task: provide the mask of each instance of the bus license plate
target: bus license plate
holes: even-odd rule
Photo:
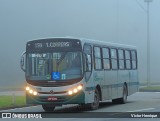
[[[58,99],[55,97],[48,97],[48,101],[56,101]]]

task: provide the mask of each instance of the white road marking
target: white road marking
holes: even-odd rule
[[[129,112],[136,112],[141,111],[152,110],[156,108],[148,108],[146,109],[142,109],[130,111],[126,111]]]
[[[154,92],[156,93],[160,93],[160,92]]]

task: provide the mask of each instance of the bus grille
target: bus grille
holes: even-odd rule
[[[50,81],[36,81],[38,80],[35,81],[27,80],[28,83],[34,86],[48,87],[57,87],[71,85],[76,83],[80,81],[80,78],[79,80],[75,80],[65,81],[60,81],[62,82],[58,81],[60,82],[56,81],[57,82],[53,81],[54,82]]]
[[[60,92],[55,92],[52,94],[62,94],[67,93],[67,91],[64,91]],[[51,94],[51,92],[37,92],[40,94]]]

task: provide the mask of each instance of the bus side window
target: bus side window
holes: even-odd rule
[[[112,69],[114,70],[118,69],[117,55],[117,50],[115,49],[111,49],[111,57]]]
[[[97,71],[98,70],[102,69],[102,61],[101,48],[99,47],[94,47],[94,67]]]
[[[131,52],[132,65],[132,69],[137,69],[137,57],[136,52],[137,51],[133,50]]]
[[[119,63],[119,69],[124,69],[125,68],[124,61],[125,63],[124,58],[124,51],[121,49],[118,50],[118,54],[119,60],[118,59]]]
[[[111,68],[110,63],[109,49],[110,48],[102,48],[103,56],[103,63],[104,69],[110,69]]]
[[[131,69],[131,62],[130,51],[129,50],[125,50],[125,59],[126,65],[126,69]]]

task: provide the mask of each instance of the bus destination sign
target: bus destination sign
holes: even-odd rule
[[[56,47],[61,48],[66,47],[64,48],[71,47],[72,46],[71,42],[51,42],[41,43],[37,42],[39,43],[35,43],[34,47],[35,45],[35,48],[39,49],[37,48],[58,48]]]
[[[72,50],[72,51],[76,50],[80,50],[82,49],[80,41],[77,39],[63,39],[59,38],[61,39],[57,38],[59,39],[43,39],[30,41],[27,43],[26,50],[28,52],[39,52],[54,51],[52,50],[57,51],[65,51]]]

